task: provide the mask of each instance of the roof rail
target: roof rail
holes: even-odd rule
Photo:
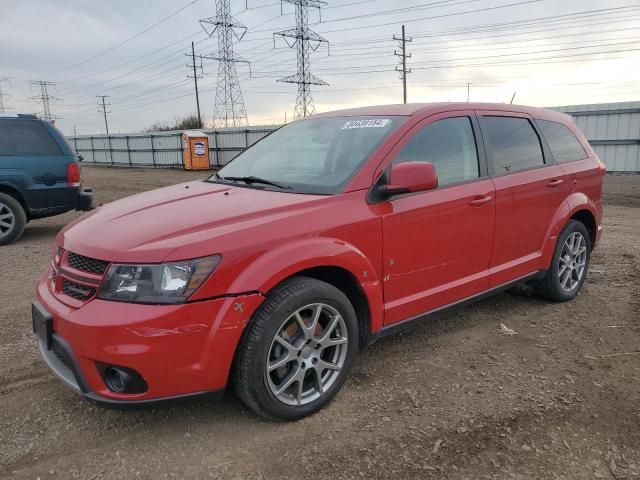
[[[37,119],[37,116],[34,114],[26,114],[6,113],[0,113],[0,118],[20,118]]]

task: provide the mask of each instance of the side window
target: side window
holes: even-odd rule
[[[473,129],[469,117],[455,117],[437,121],[420,130],[404,147],[399,153],[393,163],[395,164],[411,161],[424,161],[434,163],[438,176],[439,185],[443,186],[477,178],[479,177],[478,157]]]
[[[493,169],[494,175],[503,175],[544,165],[544,159],[539,137],[528,119],[513,117],[491,116],[482,117],[483,130],[486,136],[485,140]]]
[[[0,121],[0,156],[32,156],[55,155],[61,155],[62,151],[52,136],[40,122],[36,120],[4,119]]]
[[[561,123],[543,120],[535,120],[545,138],[554,157],[558,163],[563,163],[586,159],[588,156],[581,144],[571,130]]]

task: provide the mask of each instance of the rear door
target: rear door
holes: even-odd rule
[[[67,164],[75,161],[74,155],[70,148],[57,138],[59,133],[38,119],[17,117],[0,119],[0,182],[9,183],[18,183],[17,187],[22,191],[31,209],[47,209],[71,204],[78,193],[67,188]]]
[[[595,154],[587,151],[574,133],[568,126],[561,123],[547,120],[536,119],[535,121],[547,143],[555,160],[561,167],[565,173],[569,190],[584,193],[592,202],[600,202],[602,191],[602,177],[605,169]],[[577,127],[573,127],[577,132]]]
[[[529,115],[510,112],[478,111],[487,156],[489,171],[496,189],[496,219],[494,241],[490,264],[491,274],[490,287],[499,286],[549,266],[542,264],[542,247],[548,235],[552,220],[566,198],[567,188],[563,170],[554,162]]]
[[[382,205],[384,292],[386,325],[393,324],[484,291],[488,285],[488,266],[492,247],[495,201],[493,182],[488,178],[482,149],[478,148],[476,120],[472,110],[433,115],[413,128],[391,152],[392,163],[412,161],[428,161],[434,164],[439,180],[439,187],[434,190],[395,197]]]

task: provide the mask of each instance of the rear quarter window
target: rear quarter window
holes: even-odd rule
[[[8,119],[4,119],[0,121],[0,156],[38,156],[61,155],[63,154],[62,150],[47,129],[37,120]]]
[[[571,130],[561,123],[543,120],[536,120],[541,132],[547,143],[554,157],[558,163],[565,163],[589,158],[587,153]]]

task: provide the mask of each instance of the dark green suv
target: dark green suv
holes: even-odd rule
[[[60,132],[49,122],[39,119],[35,115],[19,114],[0,114],[0,245],[11,243],[20,237],[28,221],[60,214],[72,210],[89,210],[93,207],[91,190],[82,188],[79,162],[81,158],[76,154]]]

